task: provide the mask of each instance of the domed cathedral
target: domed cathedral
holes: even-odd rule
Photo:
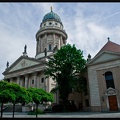
[[[74,92],[70,94],[68,99],[73,106],[76,105],[77,109],[85,111],[119,111],[120,109],[120,45],[117,44],[113,42],[108,38],[108,41],[96,55],[95,55],[92,59],[90,53],[88,56],[86,67],[87,68],[86,79],[87,90],[85,94],[81,94],[77,93]],[[36,53],[35,58],[32,58],[27,55],[27,45],[24,46],[24,50],[22,55],[12,64],[9,67],[9,62],[7,62],[5,71],[3,72],[4,78],[6,81],[10,82],[14,82],[26,88],[32,87],[41,88],[49,92],[56,86],[56,83],[50,78],[45,78],[44,71],[46,68],[46,62],[50,60],[54,54],[55,54],[56,50],[61,48],[61,46],[65,45],[67,41],[67,35],[64,29],[64,27],[60,18],[57,14],[53,12],[52,8],[51,6],[51,11],[44,16],[39,29],[36,34]],[[58,93],[57,93],[55,94],[54,95],[54,103],[58,103],[60,102],[58,98]],[[26,112],[26,109],[22,110]]]
[[[47,13],[44,17],[41,24],[40,23],[40,28],[37,33],[36,36],[37,45],[36,50],[36,57],[34,58],[38,59],[42,59],[40,58],[44,57],[44,53],[46,50],[46,55],[48,55],[48,56],[55,52],[56,49],[60,49],[60,47],[66,44],[67,36],[67,35],[64,29],[62,28],[64,27],[59,16],[55,13],[52,11],[52,7],[51,9],[51,12]]]
[[[45,78],[44,71],[47,68],[46,63],[55,53],[57,49],[60,49],[60,47],[66,44],[67,39],[67,35],[64,29],[63,29],[64,27],[60,18],[57,14],[53,12],[52,8],[51,6],[51,11],[44,16],[41,25],[40,23],[40,27],[36,34],[36,53],[35,58],[32,58],[27,55],[27,45],[25,45],[23,53],[13,64],[9,66],[9,62],[7,62],[7,67],[5,71],[3,72],[4,78],[6,81],[10,82],[14,82],[26,88],[33,87],[41,88],[47,91],[48,92],[50,92],[53,87],[55,87],[56,83],[51,79],[49,78]],[[54,101],[55,103],[58,102],[57,96],[55,94],[54,96]]]

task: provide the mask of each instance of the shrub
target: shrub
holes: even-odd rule
[[[62,112],[63,110],[63,109],[62,105],[56,104],[58,105],[54,105],[52,108],[52,111],[55,112]]]
[[[42,110],[38,109],[37,112],[37,114],[42,114],[43,113]],[[35,112],[36,114],[36,109]]]
[[[77,111],[77,109],[75,105],[68,105],[67,107],[67,111],[73,112]]]
[[[28,112],[28,115],[35,115],[36,113],[36,109],[35,109],[32,111]],[[42,110],[38,109],[37,112],[37,114],[43,114]]]

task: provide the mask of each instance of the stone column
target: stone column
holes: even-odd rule
[[[33,86],[37,87],[37,73],[34,73],[34,83],[35,85]]]
[[[40,77],[39,79],[40,75],[39,77],[37,75],[36,79],[37,83],[37,88],[41,87],[40,86]]]
[[[60,36],[60,47],[63,45],[63,41],[62,43],[63,39],[62,41],[62,36]],[[60,49],[61,48],[59,48],[59,49]]]
[[[47,38],[47,34],[45,34],[45,40],[44,47],[47,48]],[[47,49],[47,50],[48,50],[49,49]]]
[[[39,40],[39,41],[40,53],[42,52],[42,41],[40,40],[42,40],[40,35]]]
[[[17,84],[20,85],[20,76],[18,76],[17,79]]]
[[[28,75],[25,75],[25,88],[28,88]]]
[[[39,44],[39,41],[36,37],[36,42],[37,40],[36,45],[36,54],[40,53],[39,52],[39,46],[38,48]]]
[[[47,91],[47,79],[48,81],[47,77],[44,81],[45,91]]]
[[[28,83],[28,89],[31,85],[31,80],[29,76]]]
[[[53,34],[53,49],[55,46],[55,34]]]
[[[46,80],[47,88],[47,92],[50,92],[51,82],[50,83],[51,79],[50,77],[46,79],[47,81]]]
[[[23,87],[22,83],[23,83],[22,77],[20,80],[20,86]]]
[[[14,82],[13,81],[13,78],[10,78],[10,83]]]

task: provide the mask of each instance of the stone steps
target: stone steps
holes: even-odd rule
[[[7,112],[13,112],[13,105],[9,105],[2,111]],[[15,112],[22,112],[22,105],[15,105]]]

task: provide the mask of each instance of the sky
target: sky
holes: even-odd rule
[[[5,71],[7,60],[11,66],[23,53],[25,44],[27,45],[27,55],[34,58],[36,54],[36,40],[35,36],[40,27],[43,18],[46,14],[50,12],[50,7],[52,6],[54,12],[59,15],[64,26],[64,30],[65,30],[68,36],[67,43],[71,44],[72,46],[74,43],[78,50],[79,49],[83,51],[83,55],[86,60],[89,53],[90,54],[91,54],[92,59],[102,47],[106,44],[108,40],[107,38],[109,37],[111,41],[120,44],[120,3],[114,2],[94,2],[40,2],[5,2],[1,2],[0,5],[0,80],[4,78],[5,77],[1,74]]]

